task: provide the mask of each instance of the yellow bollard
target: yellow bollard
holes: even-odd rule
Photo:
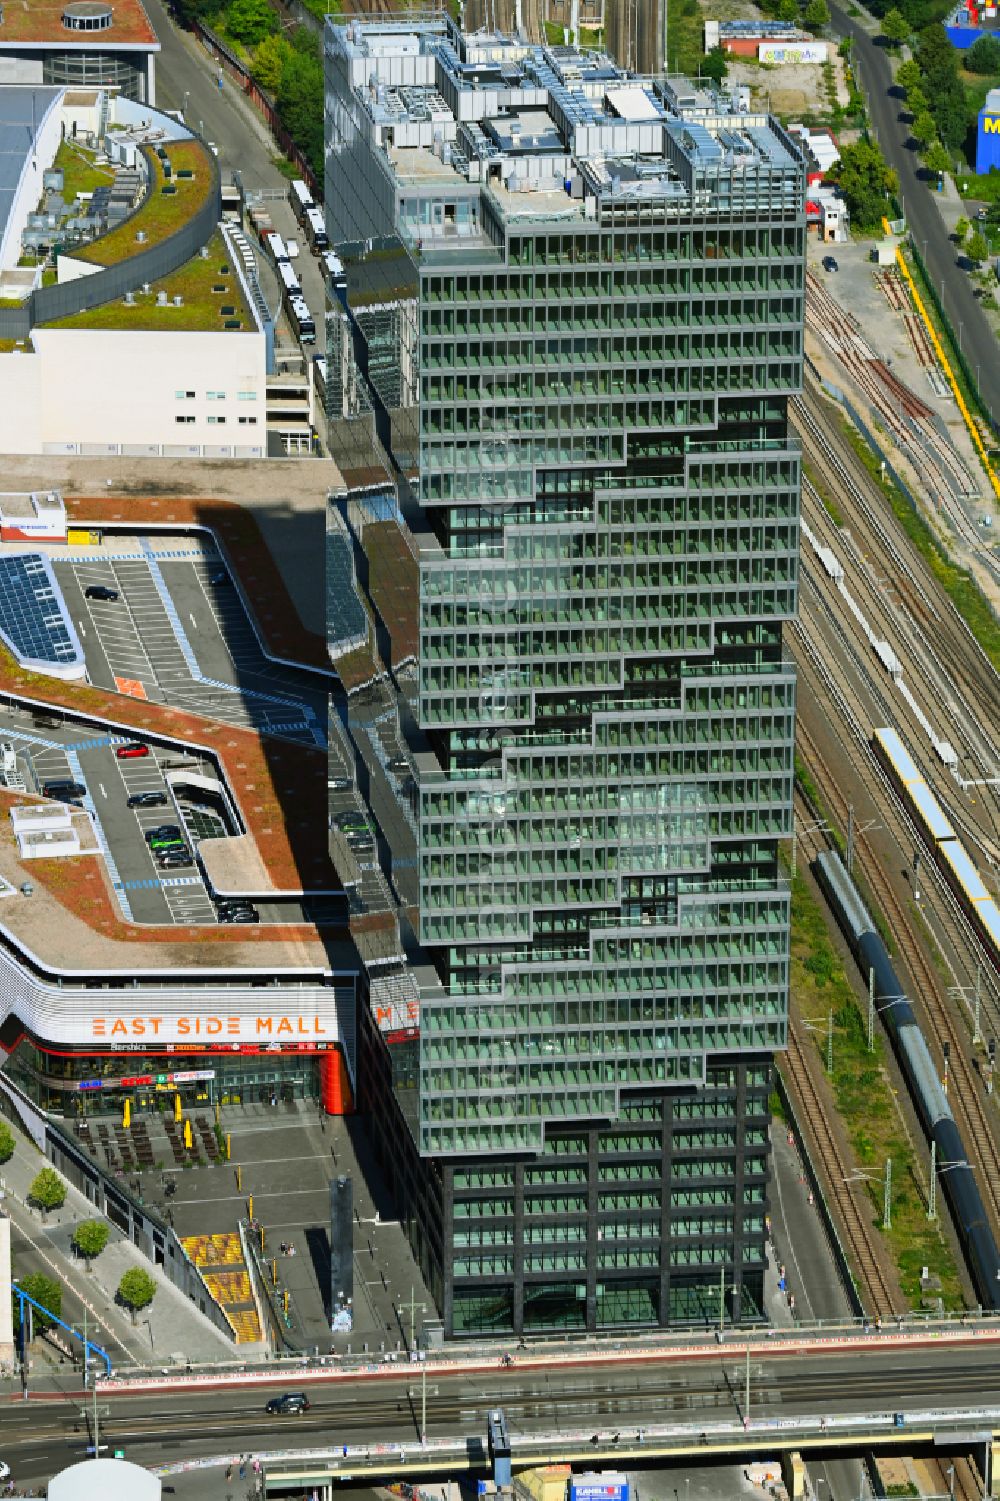
[[[248,1219],[251,1223],[253,1220],[253,1195],[250,1193],[248,1200]]]
[[[260,1244],[261,1252],[263,1255],[265,1248],[265,1231],[263,1226],[260,1226]]]
[[[123,1114],[123,1125],[124,1129],[129,1129],[131,1120],[131,1102],[127,1098],[124,1103]]]
[[[271,1263],[273,1285],[277,1287],[277,1262],[275,1258]]]
[[[180,1094],[175,1092],[174,1105],[174,1119],[176,1123],[180,1123],[182,1116],[182,1106]]]
[[[216,1125],[220,1125],[220,1106],[218,1100],[215,1103],[215,1119]]]
[[[228,1162],[231,1158],[231,1134],[227,1133],[225,1138],[226,1142],[226,1159]]]
[[[184,1126],[184,1145],[187,1150],[191,1150],[193,1145],[193,1135],[190,1120],[185,1119]]]
[[[283,1303],[283,1310],[286,1317],[287,1317],[289,1308],[289,1294],[286,1288],[282,1295]]]
[[[236,1182],[237,1190],[240,1191],[242,1186],[241,1179],[242,1176],[241,1171],[241,1165],[236,1165]]]

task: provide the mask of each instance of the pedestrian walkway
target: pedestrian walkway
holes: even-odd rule
[[[42,1271],[64,1283],[87,1308],[91,1339],[106,1348],[116,1366],[133,1361],[147,1364],[151,1354],[158,1362],[214,1360],[233,1355],[233,1344],[112,1225],[108,1246],[93,1263],[90,1273],[72,1251],[71,1242],[75,1227],[84,1220],[100,1218],[84,1195],[69,1184],[64,1207],[44,1215],[26,1204],[31,1182],[46,1162],[33,1144],[19,1137],[14,1156],[2,1167],[3,1200],[16,1234],[29,1243]],[[157,1293],[137,1328],[126,1310],[115,1303],[116,1290],[124,1272],[136,1266],[148,1272],[157,1283]]]

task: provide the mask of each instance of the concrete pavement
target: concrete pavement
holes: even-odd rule
[[[15,1250],[15,1272],[39,1270],[63,1283],[65,1321],[82,1323],[85,1306],[91,1339],[106,1349],[116,1367],[153,1359],[166,1365],[232,1357],[235,1347],[177,1288],[131,1246],[127,1238],[113,1225],[107,1247],[93,1263],[90,1273],[74,1254],[70,1244],[75,1227],[84,1220],[99,1217],[84,1195],[69,1184],[64,1207],[44,1215],[26,1204],[31,1182],[46,1161],[32,1143],[19,1136],[15,1153],[3,1168],[4,1206],[11,1217]],[[114,1299],[123,1272],[138,1264],[157,1281],[157,1295],[136,1326]],[[67,1387],[80,1386],[79,1346],[74,1344],[75,1363],[64,1368]],[[42,1347],[36,1343],[32,1368],[45,1367]]]
[[[841,6],[830,6],[834,31],[853,40],[856,75],[866,97],[873,129],[887,161],[899,174],[901,203],[913,238],[924,256],[926,266],[956,333],[961,325],[963,354],[973,370],[994,371],[998,357],[998,343],[974,295],[970,279],[960,266],[957,250],[949,238],[950,230],[939,209],[938,198],[921,176],[923,167],[912,145],[909,125],[902,123],[903,101],[894,91],[889,55],[869,29],[871,18],[850,16]],[[1000,402],[988,379],[981,384],[980,395],[995,424],[1000,423]]]

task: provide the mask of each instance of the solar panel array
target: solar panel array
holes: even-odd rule
[[[0,558],[0,631],[20,661],[65,664],[80,660],[80,648],[65,613],[61,596],[45,560],[37,554],[17,554]]]

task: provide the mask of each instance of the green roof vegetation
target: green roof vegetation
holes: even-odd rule
[[[238,319],[240,332],[255,331],[256,327],[221,233],[216,232],[207,244],[208,257],[197,256],[171,275],[152,284],[150,293],[135,292],[133,305],[119,298],[95,308],[76,313],[48,323],[45,327],[62,328],[161,331],[226,331],[225,324]],[[158,305],[157,293],[167,292],[167,306]],[[174,306],[172,298],[179,294],[183,300],[181,307]],[[223,306],[234,311],[222,313]]]
[[[101,186],[108,186],[114,181],[114,169],[110,167],[98,167],[94,165],[96,153],[88,150],[65,137],[61,142],[53,162],[53,168],[62,170],[64,177],[63,198],[67,204],[71,204],[79,193],[91,193]]]
[[[194,215],[208,197],[212,182],[211,162],[204,147],[197,140],[166,142],[164,146],[172,173],[169,179],[165,176],[162,160],[149,149],[145,155],[153,161],[151,189],[138,210],[122,223],[99,238],[72,252],[74,258],[105,266],[116,264],[154,243],[161,241]],[[145,231],[146,239],[141,246],[135,239],[139,231]],[[177,179],[180,171],[192,171],[193,177]],[[162,193],[166,184],[177,187],[174,193]]]

